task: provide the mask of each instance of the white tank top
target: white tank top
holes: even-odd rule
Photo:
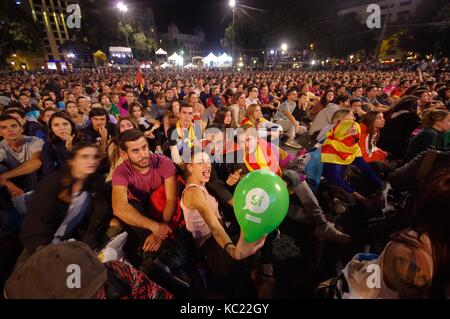
[[[185,187],[180,204],[182,209],[186,225],[186,229],[190,232],[195,240],[208,238],[212,234],[207,224],[199,212],[195,209],[189,209],[184,205],[183,198],[184,193],[188,188],[193,187],[197,187],[204,193],[206,202],[209,207],[213,210],[220,222],[221,217],[219,212],[217,200],[211,195],[209,193],[205,187],[200,185],[194,184],[190,184]]]

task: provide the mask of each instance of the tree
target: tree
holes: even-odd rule
[[[17,6],[14,0],[2,0],[0,3],[0,64],[4,64],[6,62],[6,58],[16,51],[42,51],[42,42],[40,38],[39,29],[36,25],[31,15],[24,10],[21,6]]]

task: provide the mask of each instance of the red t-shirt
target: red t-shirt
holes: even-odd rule
[[[176,169],[172,160],[167,157],[160,155],[150,154],[150,161],[149,165],[150,169],[147,174],[141,174],[135,170],[129,161],[125,161],[114,170],[112,178],[112,186],[128,186],[128,200],[132,199],[144,202],[148,201],[150,194],[163,184],[165,179],[175,175]]]

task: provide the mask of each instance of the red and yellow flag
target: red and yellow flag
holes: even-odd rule
[[[144,81],[142,77],[141,70],[141,69],[139,66],[138,69],[136,82],[137,82],[139,88],[139,92],[142,92],[144,88]]]

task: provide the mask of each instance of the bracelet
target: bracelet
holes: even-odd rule
[[[230,243],[225,244],[224,248],[225,252],[227,252],[228,254],[227,247],[230,245],[234,245],[234,243],[232,242],[228,242]]]

